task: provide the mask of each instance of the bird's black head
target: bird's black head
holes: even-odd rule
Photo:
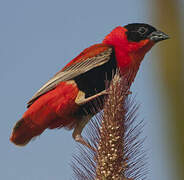
[[[134,24],[129,24],[123,27],[127,29],[126,36],[127,34],[127,38],[129,41],[138,42],[142,40],[149,39],[155,42],[156,42],[170,38],[169,37],[169,36],[162,32],[157,30],[157,29],[150,25],[141,23],[132,23]]]

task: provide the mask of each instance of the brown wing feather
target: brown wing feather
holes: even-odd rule
[[[87,48],[87,50],[84,50],[77,58],[77,63],[75,59],[74,60],[73,64],[69,63],[70,65],[71,66],[66,65],[64,69],[59,72],[45,84],[38,90],[28,102],[27,105],[27,107],[31,106],[37,98],[38,98],[42,95],[55,88],[59,83],[63,81],[67,81],[72,79],[79,75],[80,75],[94,68],[102,65],[108,62],[112,53],[112,47],[111,47],[107,45],[103,45],[97,44],[99,45],[94,45],[97,47],[92,46],[90,50],[90,48]],[[95,56],[89,57],[86,56],[86,54],[92,54],[91,51],[94,51],[93,55],[96,52]]]

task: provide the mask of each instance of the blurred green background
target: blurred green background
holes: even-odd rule
[[[142,135],[147,137],[144,147],[148,154],[149,170],[148,179],[155,180],[184,180],[184,98],[183,94],[184,90],[184,20],[184,0],[131,0],[127,1],[121,0],[110,1],[104,0],[95,0],[91,1],[85,0],[51,0],[34,0],[30,1],[22,0],[0,0],[0,80],[1,84],[0,97],[1,127],[0,125],[0,140],[1,144],[0,151],[0,179],[9,180],[38,180],[42,179],[47,180],[63,180],[70,179],[72,175],[72,171],[69,164],[72,159],[72,154],[76,154],[76,142],[72,139],[71,132],[63,130],[46,131],[39,137],[23,148],[17,147],[8,141],[13,125],[22,115],[26,109],[26,103],[34,93],[45,82],[64,66],[68,62],[77,55],[85,48],[95,43],[99,43],[111,30],[117,26],[135,22],[149,23],[169,35],[171,39],[159,43],[147,54],[142,63],[132,88],[133,96],[136,95],[136,100],[140,105],[138,120],[144,119],[146,125]]]
[[[159,52],[157,56],[160,60],[157,66],[159,73],[157,76],[161,77],[160,86],[160,92],[164,100],[163,114],[164,114],[163,122],[165,127],[167,130],[167,137],[168,151],[169,155],[173,158],[173,166],[177,170],[177,174],[180,174],[180,178],[184,180],[184,1],[176,0],[161,0],[163,1],[156,0],[153,4],[152,8],[152,13],[154,20],[160,28],[166,31],[170,35],[171,39],[163,47],[159,48]]]

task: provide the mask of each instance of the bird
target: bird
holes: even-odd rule
[[[94,103],[96,99],[101,98],[107,95],[106,80],[111,81],[113,78],[113,74],[118,68],[122,76],[131,71],[131,76],[129,79],[129,86],[133,83],[142,61],[145,55],[156,43],[169,38],[169,36],[163,32],[148,24],[142,23],[131,23],[131,24],[116,27],[107,35],[105,37],[101,43],[93,45],[85,49],[77,56],[66,65],[47,82],[39,89],[27,103],[27,108],[28,108],[20,119],[14,126],[10,137],[10,141],[19,146],[23,146],[29,143],[35,137],[40,135],[47,129],[66,128],[70,130],[73,129],[73,133],[72,135],[75,141],[80,143],[90,148],[90,146],[84,139],[81,134],[85,126],[89,121],[98,111],[90,111],[91,106],[90,105]]]

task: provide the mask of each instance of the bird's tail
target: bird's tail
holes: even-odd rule
[[[44,129],[37,126],[38,125],[33,124],[33,122],[29,119],[27,119],[23,118],[19,120],[14,126],[12,133],[10,137],[10,141],[14,143],[14,144],[19,146],[23,146],[29,143],[29,142],[32,138],[41,134],[45,129],[44,127]]]

